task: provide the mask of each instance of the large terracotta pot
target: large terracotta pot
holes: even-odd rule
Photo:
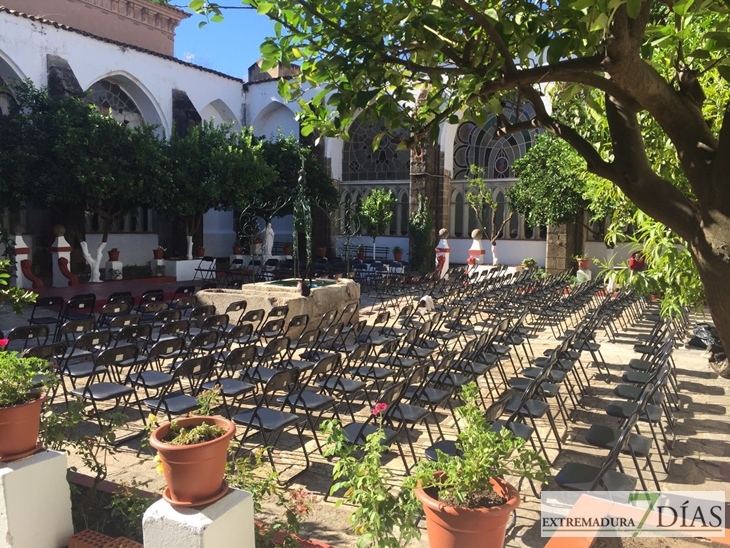
[[[393,255],[394,260],[398,262],[402,261],[403,256],[403,252],[394,252]]]
[[[587,258],[583,259],[580,259],[577,261],[578,265],[578,269],[582,270],[586,270],[590,269],[591,261],[591,259]]]
[[[425,490],[417,489],[413,492],[423,506],[426,517],[429,542],[430,548],[503,548],[507,525],[512,512],[519,506],[520,500],[519,494],[515,488],[508,484],[503,485],[492,480],[495,492],[507,499],[506,503],[500,506],[479,509],[457,508],[447,506],[430,496]]]
[[[109,260],[113,262],[119,261],[120,254],[120,250],[111,250],[109,251],[108,252]]]
[[[173,505],[192,506],[207,504],[220,498],[226,494],[227,490],[224,478],[229,443],[235,432],[235,424],[223,417],[196,416],[178,419],[179,426],[186,428],[191,428],[203,423],[218,425],[227,431],[224,435],[213,440],[194,445],[178,446],[168,444],[162,441],[169,432],[171,423],[165,423],[153,431],[150,438],[150,445],[158,451],[168,487],[165,491],[164,498]]]
[[[242,253],[242,247],[240,246],[233,246],[232,250],[234,255],[241,255]]]
[[[40,416],[42,406],[47,397],[43,395],[30,402],[12,407],[0,407],[0,462],[10,462],[31,455],[39,449],[38,442],[38,437],[40,426]]]
[[[195,257],[199,258],[203,258],[205,255],[205,248],[199,247],[195,250]]]
[[[153,255],[155,260],[162,260],[164,251],[161,249],[153,249]]]

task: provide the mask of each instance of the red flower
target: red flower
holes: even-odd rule
[[[0,348],[3,348],[9,344],[9,339],[0,339]]]
[[[377,403],[372,412],[373,415],[377,415],[384,411],[388,408],[388,404],[380,402],[382,403]]]

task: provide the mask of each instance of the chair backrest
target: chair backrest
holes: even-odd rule
[[[150,314],[157,314],[157,313],[168,309],[168,304],[162,301],[155,301],[143,303],[138,307],[138,311],[143,314],[149,315]]]
[[[134,306],[134,298],[131,294],[131,292],[120,292],[111,295],[108,300],[108,303],[124,303],[129,305],[131,310]]]
[[[214,305],[199,305],[194,308],[191,312],[190,316],[191,320],[198,320],[202,321],[206,318],[215,314],[216,310]]]
[[[75,337],[87,332],[96,330],[96,321],[92,318],[89,319],[68,321],[62,325],[57,334],[57,338],[71,335]]]
[[[202,324],[202,329],[207,330],[218,330],[225,329],[229,322],[229,318],[228,314],[215,314],[206,318],[205,319]]]
[[[65,303],[63,297],[57,296],[52,296],[50,297],[38,297],[35,302],[33,307],[35,312],[35,308],[50,308],[63,307]],[[61,311],[59,308],[59,313]]]
[[[235,313],[243,314],[245,312],[247,305],[247,301],[243,300],[239,300],[241,301],[236,301],[229,304],[226,309],[226,314]]]
[[[514,394],[511,390],[507,390],[496,400],[488,406],[484,414],[485,421],[490,424],[494,422],[503,415],[509,402],[512,398]]]
[[[295,350],[303,349],[308,348],[316,343],[322,331],[318,329],[312,329],[307,331],[306,331],[298,338],[296,342],[296,346]]]
[[[170,336],[177,337],[187,337],[190,327],[190,320],[179,320],[164,324],[159,328],[158,338]]]
[[[107,326],[111,329],[122,328],[127,326],[136,325],[141,322],[141,316],[138,314],[129,314],[113,317]]]
[[[121,342],[131,343],[135,344],[141,341],[146,344],[151,334],[152,328],[149,324],[132,324],[121,328],[116,337],[117,344]]]
[[[77,316],[86,316],[91,317],[95,308],[96,296],[93,294],[83,294],[81,295],[77,295],[71,298],[66,304],[63,315],[67,318],[72,315]]]
[[[364,342],[353,349],[347,356],[347,367],[357,367],[362,364],[369,354],[371,350],[372,346],[370,342]]]
[[[153,325],[158,325],[181,320],[182,314],[181,310],[175,309],[167,309],[157,312],[154,316],[152,322]]]
[[[280,370],[272,376],[263,388],[261,397],[260,404],[269,405],[273,402],[277,394],[284,393],[288,394],[297,386],[300,370],[296,368]]]
[[[185,347],[185,341],[183,338],[173,337],[158,342],[153,345],[148,352],[148,359],[155,359],[160,356],[171,356],[174,358],[176,353],[179,357],[179,355]]]
[[[191,341],[189,347],[189,352],[194,353],[208,346],[216,345],[220,337],[220,331],[204,331],[194,336]]]
[[[117,315],[124,314],[130,311],[131,307],[128,302],[109,302],[103,306],[100,312],[100,317],[111,315]]]
[[[173,302],[180,298],[185,297],[189,297],[193,295],[196,289],[194,285],[187,286],[181,286],[176,289],[172,297],[171,302]]]
[[[46,343],[49,333],[48,325],[40,324],[38,325],[18,326],[12,329],[8,334],[6,338],[12,343],[12,341],[20,340],[24,341],[23,349],[27,347],[28,342],[33,340],[37,341],[37,345],[41,345]]]
[[[278,306],[272,307],[268,314],[268,319],[280,318],[285,319],[288,314],[289,310],[288,304],[283,306]]]
[[[224,371],[231,375],[237,371],[251,366],[257,357],[257,347],[253,345],[245,345],[233,349],[226,358],[224,365]]]
[[[102,367],[119,367],[124,361],[136,360],[139,354],[139,348],[135,345],[121,345],[116,347],[103,350],[94,359],[95,368]]]
[[[260,328],[259,333],[263,334],[267,334],[268,336],[281,334],[284,331],[285,319],[280,317],[281,318],[270,319],[265,322]]]
[[[324,313],[317,327],[322,328],[327,328],[331,326],[335,321],[339,315],[337,309],[331,309]]]
[[[306,329],[309,321],[309,314],[301,314],[295,316],[291,318],[287,327],[287,331],[299,328]]]
[[[271,360],[275,360],[283,355],[289,348],[289,341],[288,337],[279,337],[270,341],[264,348],[261,358],[262,362]]]
[[[90,350],[103,349],[111,340],[113,334],[109,331],[93,331],[95,332],[85,333],[77,338],[74,344],[74,348]]]
[[[259,327],[263,321],[265,317],[265,311],[262,309],[247,310],[241,317],[239,321],[239,325],[246,323],[254,324],[254,331],[257,331]]]
[[[636,425],[639,419],[639,414],[633,414],[626,422],[608,454],[605,458],[589,490],[594,491],[600,486],[606,488],[603,478],[607,472],[611,471],[615,467],[620,455],[625,449],[632,435],[632,431]]]
[[[175,385],[174,380],[181,378],[186,378],[189,382],[189,390],[192,395],[197,395],[202,384],[209,378],[213,368],[213,356],[209,354],[201,356],[189,358],[182,361],[176,368],[173,373],[173,381],[169,386]]]
[[[232,342],[246,342],[250,339],[253,334],[253,324],[244,324],[242,325],[237,325],[232,327],[226,336],[226,339],[230,345]]]

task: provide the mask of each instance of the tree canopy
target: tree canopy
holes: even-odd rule
[[[464,118],[482,124],[490,111],[499,117],[498,134],[539,127],[564,139],[584,159],[588,171],[615,184],[637,208],[673,230],[685,243],[698,268],[721,339],[730,345],[730,296],[723,287],[730,272],[730,107],[724,98],[706,94],[706,87],[720,78],[730,82],[730,4],[721,0],[572,0],[557,2],[455,0],[430,2],[403,0],[243,0],[275,21],[275,35],[262,43],[263,71],[277,63],[301,65],[300,77],[279,80],[280,94],[287,99],[300,99],[303,92],[313,87],[318,91],[311,100],[302,101],[302,133],[318,130],[325,135],[344,134],[352,121],[363,109],[392,129],[410,129],[411,135],[402,145],[417,146],[424,139],[437,140],[442,122],[457,123]],[[598,142],[589,138],[590,129],[580,120],[554,116],[545,100],[548,83],[561,83],[562,102],[581,92],[586,100],[603,98],[590,104],[607,135]],[[650,149],[662,141],[677,160],[682,178],[676,177],[656,163]],[[504,115],[503,103],[530,103],[535,114],[531,120],[517,121]],[[643,128],[651,121],[658,135],[649,142]],[[195,2],[202,11],[216,6]]]

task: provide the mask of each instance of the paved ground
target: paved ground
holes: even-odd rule
[[[668,476],[663,473],[656,455],[653,460],[664,490],[723,490],[730,501],[730,380],[719,377],[710,370],[701,351],[679,347],[674,352],[682,407],[676,414],[676,441],[672,452],[674,460]],[[651,325],[643,322],[630,328],[615,342],[608,342],[603,332],[599,334],[603,355],[614,373],[611,383],[607,384],[597,374],[595,367],[588,367],[592,385],[585,399],[585,409],[579,409],[566,428],[561,419],[556,419],[563,442],[563,450],[558,454],[556,442],[551,436],[548,441],[554,475],[566,462],[575,460],[599,464],[606,452],[593,450],[582,442],[582,436],[592,423],[615,424],[602,410],[612,398],[612,390],[626,362],[635,355],[632,345],[638,334],[647,332]],[[293,484],[309,490],[320,499],[305,525],[305,535],[343,548],[355,546],[356,538],[348,528],[347,519],[351,511],[347,504],[335,509],[335,497],[325,504],[321,499],[330,481],[332,465],[318,455],[311,438],[307,446],[312,452],[313,467]],[[160,492],[164,484],[149,456],[141,463],[136,458],[137,445],[133,444],[108,454],[109,480],[149,482],[147,489]],[[517,523],[507,539],[507,546],[541,547],[546,545],[548,539],[541,538],[539,528],[539,504],[526,482],[521,487],[523,502],[519,510]],[[618,539],[602,539],[594,545],[609,547],[620,546],[679,547],[711,544],[702,540],[660,539],[655,541]],[[557,344],[548,331],[532,342],[536,355]],[[295,468],[303,462],[300,453],[281,452],[283,476],[288,464]],[[26,322],[3,311],[0,315],[0,329],[5,330]],[[385,464],[394,470],[397,477],[403,477],[402,463],[399,458],[393,458]],[[428,444],[428,437],[421,431],[416,449],[419,456]],[[423,538],[410,546],[425,548],[428,544],[424,529]],[[627,457],[624,462],[627,473],[636,474],[631,461]],[[447,437],[454,433],[447,418],[443,415]],[[544,489],[557,489],[552,480]],[[276,511],[271,504],[267,511]],[[285,444],[293,440],[282,439]],[[541,432],[548,432],[544,425]],[[72,458],[72,464],[80,465]]]

